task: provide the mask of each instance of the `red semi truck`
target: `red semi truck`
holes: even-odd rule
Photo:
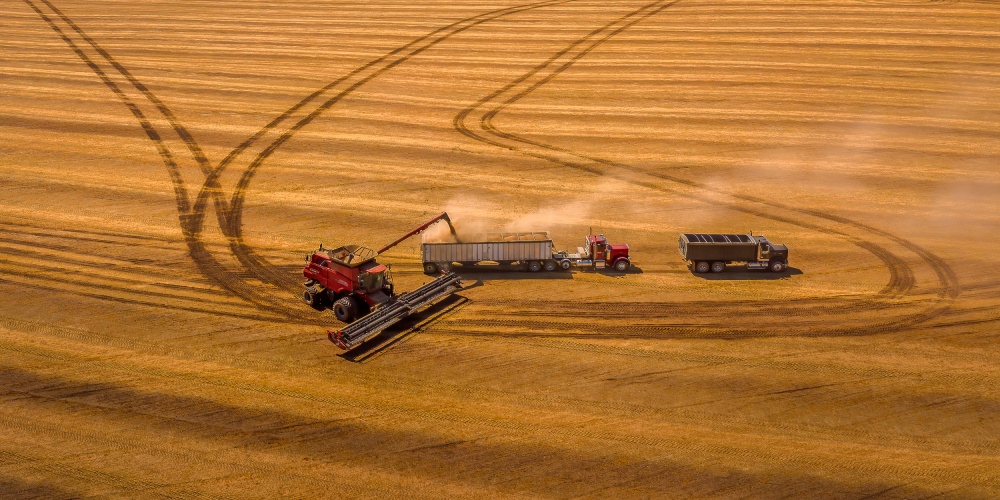
[[[587,236],[583,247],[578,247],[575,253],[554,250],[552,241],[547,232],[490,233],[473,241],[464,241],[448,243],[421,243],[421,254],[425,272],[430,275],[450,268],[455,264],[468,267],[484,262],[493,262],[508,267],[516,264],[531,272],[563,270],[568,270],[574,266],[584,266],[608,268],[623,272],[630,268],[629,246],[625,244],[609,244],[604,234],[591,234]]]

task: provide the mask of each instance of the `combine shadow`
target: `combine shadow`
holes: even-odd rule
[[[788,267],[783,271],[779,273],[775,273],[765,269],[759,270],[748,270],[744,268],[729,267],[724,271],[720,273],[697,273],[691,270],[691,274],[704,280],[711,281],[775,280],[783,279],[798,275],[804,274],[800,269],[792,267]]]
[[[400,345],[419,333],[423,328],[433,323],[465,306],[471,300],[462,296],[453,294],[429,307],[392,325],[370,339],[338,356],[349,361],[357,363],[364,363],[371,360]],[[475,284],[471,286],[462,288],[466,289],[479,285]]]

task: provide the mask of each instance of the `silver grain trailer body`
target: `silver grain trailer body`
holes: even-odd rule
[[[553,244],[547,232],[532,232],[528,233],[499,233],[489,234],[472,242],[448,243],[421,243],[422,261],[426,272],[431,273],[446,269],[451,265],[456,263],[466,266],[476,265],[482,262],[493,262],[505,265],[517,263],[540,263],[553,260]]]

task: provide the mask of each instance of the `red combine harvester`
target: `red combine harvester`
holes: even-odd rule
[[[329,339],[344,349],[348,349],[364,341],[388,326],[459,289],[461,285],[459,277],[453,273],[447,273],[409,293],[395,294],[389,267],[376,262],[376,257],[406,239],[423,231],[438,221],[444,220],[452,227],[447,213],[442,213],[377,251],[359,245],[347,245],[334,249],[320,248],[306,257],[307,266],[302,271],[306,279],[302,298],[309,305],[319,310],[332,308],[336,319],[346,323],[354,322],[338,332],[329,331]]]

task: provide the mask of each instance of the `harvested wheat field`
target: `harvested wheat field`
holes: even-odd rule
[[[1000,258],[1000,4],[984,1],[640,1],[136,2],[120,0],[14,0],[0,8],[0,498],[995,498],[1000,496]],[[564,273],[461,267],[465,288],[346,353],[326,339],[336,319],[301,302],[303,257],[320,245],[358,244],[377,249],[444,210],[463,228],[548,231],[558,249],[574,251],[591,229],[631,248],[632,268],[624,273],[578,267]],[[752,232],[789,247],[789,268],[780,273],[731,267],[722,273],[694,273],[678,254],[678,234]],[[384,253],[399,292],[426,284],[417,236]]]

